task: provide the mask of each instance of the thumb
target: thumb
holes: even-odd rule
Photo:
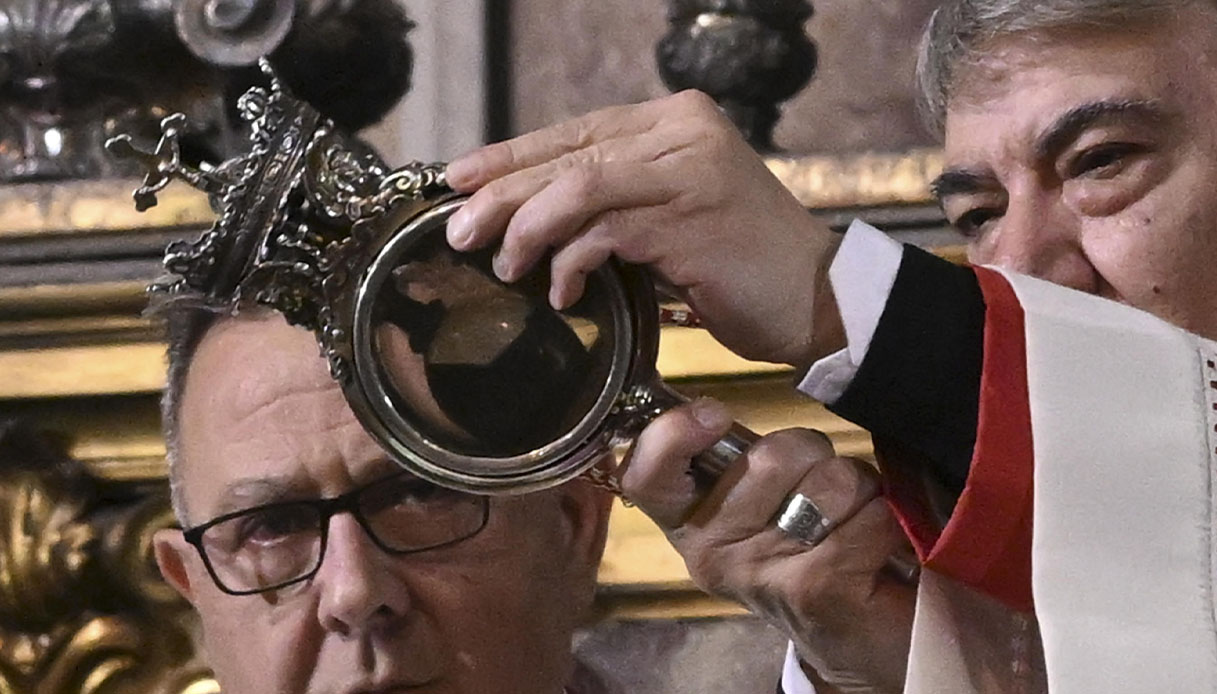
[[[698,502],[701,495],[691,471],[691,459],[715,444],[731,427],[733,420],[724,404],[709,398],[700,398],[695,401],[672,409],[654,420],[638,437],[619,470],[621,483],[625,496],[660,525],[669,529],[679,526]]]

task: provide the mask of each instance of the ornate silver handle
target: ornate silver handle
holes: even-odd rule
[[[730,464],[760,439],[760,435],[737,422],[725,435],[710,448],[693,459],[692,472],[699,485],[709,488],[722,475]],[[635,432],[640,430],[665,411],[689,402],[688,398],[659,381],[651,385],[634,387],[626,397],[632,402],[626,407],[631,411],[625,414],[630,421],[626,428]],[[920,567],[915,558],[893,553],[887,560],[884,569],[894,577],[908,584],[914,584],[919,579]],[[849,520],[843,517],[838,523]]]
[[[664,412],[691,401],[687,397],[675,391],[661,381],[650,384],[634,386],[623,396],[615,414],[619,418],[614,429],[627,436],[635,435]],[[695,457],[693,461],[693,474],[704,484],[709,485],[719,478],[730,464],[760,439],[760,435],[736,422],[725,436],[715,443],[711,448]]]

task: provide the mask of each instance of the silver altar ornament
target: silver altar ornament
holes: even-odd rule
[[[132,173],[124,164],[104,155],[101,144],[118,132],[153,137],[158,123],[167,113],[188,113],[191,127],[178,134],[188,159],[226,159],[238,151],[242,139],[227,107],[228,94],[243,92],[257,74],[248,68],[272,53],[287,79],[306,94],[326,94],[326,114],[352,131],[380,120],[407,90],[412,61],[406,35],[412,25],[396,0],[51,0],[0,0],[0,183],[122,177]]]
[[[566,311],[549,306],[547,266],[509,285],[498,280],[491,269],[492,250],[458,254],[446,244],[446,222],[467,200],[446,186],[442,165],[413,164],[392,171],[355,140],[345,137],[307,104],[290,96],[263,63],[270,87],[250,90],[238,103],[251,131],[251,151],[218,166],[193,169],[182,165],[175,141],[182,117],[168,117],[155,152],[138,151],[126,136],[106,144],[114,154],[139,159],[149,172],[134,199],[145,210],[172,177],[209,192],[221,213],[214,226],[195,242],[171,244],[164,263],[173,277],[153,290],[184,295],[223,311],[251,302],[275,308],[290,322],[311,329],[354,414],[393,459],[418,476],[444,486],[475,493],[511,495],[549,487],[586,473],[597,483],[614,489],[615,480],[596,464],[619,439],[635,435],[650,419],[684,399],[663,385],[656,372],[660,315],[651,281],[639,268],[610,262],[589,276],[584,297]],[[757,437],[739,426],[698,461],[697,469],[713,478]]]

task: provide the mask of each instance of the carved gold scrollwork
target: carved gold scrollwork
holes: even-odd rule
[[[197,658],[189,609],[159,577],[151,558],[152,534],[174,523],[162,486],[118,484],[97,479],[39,434],[0,422],[0,694],[205,694],[219,689]]]
[[[88,557],[88,547],[96,540],[92,528],[77,521],[84,502],[60,490],[50,489],[41,484],[36,473],[12,474],[0,492],[0,574],[0,617],[13,618],[35,629],[46,629],[77,608],[71,586],[78,581]]]

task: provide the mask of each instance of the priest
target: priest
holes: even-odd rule
[[[721,408],[703,401],[662,418],[639,441],[622,479],[628,492],[660,521],[702,585],[743,601],[787,630],[794,645],[786,691],[810,691],[803,673],[825,691],[1121,691],[1217,690],[1212,558],[1213,346],[1217,321],[1217,63],[1217,8],[1202,0],[951,0],[937,12],[924,41],[920,77],[929,111],[944,135],[946,169],[934,186],[950,222],[970,238],[971,268],[952,268],[859,227],[840,239],[807,215],[702,95],[691,93],[597,113],[473,153],[448,167],[451,184],[475,195],[449,226],[450,243],[463,250],[498,243],[497,272],[508,281],[552,251],[554,305],[572,303],[587,271],[611,256],[647,265],[692,304],[718,339],[744,356],[791,364],[808,372],[800,387],[874,431],[888,500],[925,564],[911,628],[912,590],[889,578],[892,515],[866,495],[865,471],[838,458],[811,434],[785,431],[746,455],[705,497],[679,478],[688,458],[726,428]]]

